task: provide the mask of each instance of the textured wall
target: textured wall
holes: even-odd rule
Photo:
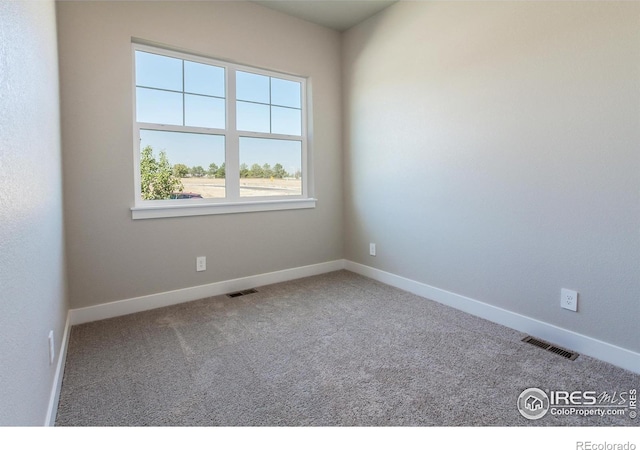
[[[633,2],[400,2],[345,34],[343,53],[344,74],[346,258],[466,296],[635,351],[640,351],[636,324],[640,313],[640,150],[640,4]],[[558,307],[561,287],[579,290],[579,313],[573,313]],[[378,257],[368,257],[368,242],[377,242]]]
[[[0,425],[44,425],[56,365],[49,365],[47,333],[53,329],[58,353],[67,309],[65,290],[59,110],[55,9],[54,2],[17,2],[1,1],[0,6],[0,162],[2,186],[0,192]]]
[[[76,308],[338,259],[342,257],[342,186],[341,163],[340,34],[282,14],[250,2],[59,2],[58,18],[65,183],[65,209],[70,299],[72,307]],[[313,89],[314,169],[317,204],[316,209],[132,221],[130,209],[134,202],[131,37],[160,43],[227,60],[310,77]],[[195,272],[195,256],[207,255],[207,272]]]

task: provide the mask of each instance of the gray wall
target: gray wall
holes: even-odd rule
[[[640,351],[637,326],[640,309],[640,63],[640,4],[600,2],[400,2],[345,34],[343,53],[345,122],[345,254],[346,258],[537,319],[635,351]],[[561,287],[579,291],[579,313],[573,313],[558,307]],[[368,257],[368,242],[377,242],[378,257]]]
[[[61,86],[65,208],[70,303],[75,308],[339,259],[343,253],[342,224],[340,33],[247,2],[59,2],[58,19]],[[310,77],[313,88],[314,171],[317,208],[305,210],[142,220],[132,221],[130,209],[134,202],[131,37],[165,44],[222,59]],[[195,256],[207,256],[207,272],[195,272]]]
[[[49,365],[48,332],[53,329],[58,355],[67,311],[65,288],[59,110],[55,9],[54,2],[13,2],[1,1],[0,6],[0,165],[2,171],[2,188],[0,192],[0,386],[0,425],[44,425],[56,365]]]

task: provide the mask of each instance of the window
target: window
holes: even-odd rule
[[[136,198],[132,213],[134,219],[286,209],[310,208],[316,206],[310,192],[307,131],[306,127],[306,79],[133,43],[134,79],[134,149]]]

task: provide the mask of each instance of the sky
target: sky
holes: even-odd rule
[[[136,113],[138,122],[219,129],[226,127],[225,68],[140,51],[136,51]],[[236,71],[236,120],[237,130],[300,136],[302,119],[301,100],[301,83],[242,71]],[[140,130],[140,148],[151,145],[157,158],[160,150],[165,150],[171,165],[180,163],[191,167],[200,165],[206,170],[212,162],[220,166],[224,160],[225,136],[151,130]],[[240,141],[240,164],[258,165],[281,163],[287,172],[293,173],[301,168],[301,142],[295,141],[242,137]]]

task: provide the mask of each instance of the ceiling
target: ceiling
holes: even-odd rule
[[[398,0],[279,0],[275,1],[267,0],[254,0],[255,2],[272,9],[339,31],[343,31],[363,21],[396,2]]]

